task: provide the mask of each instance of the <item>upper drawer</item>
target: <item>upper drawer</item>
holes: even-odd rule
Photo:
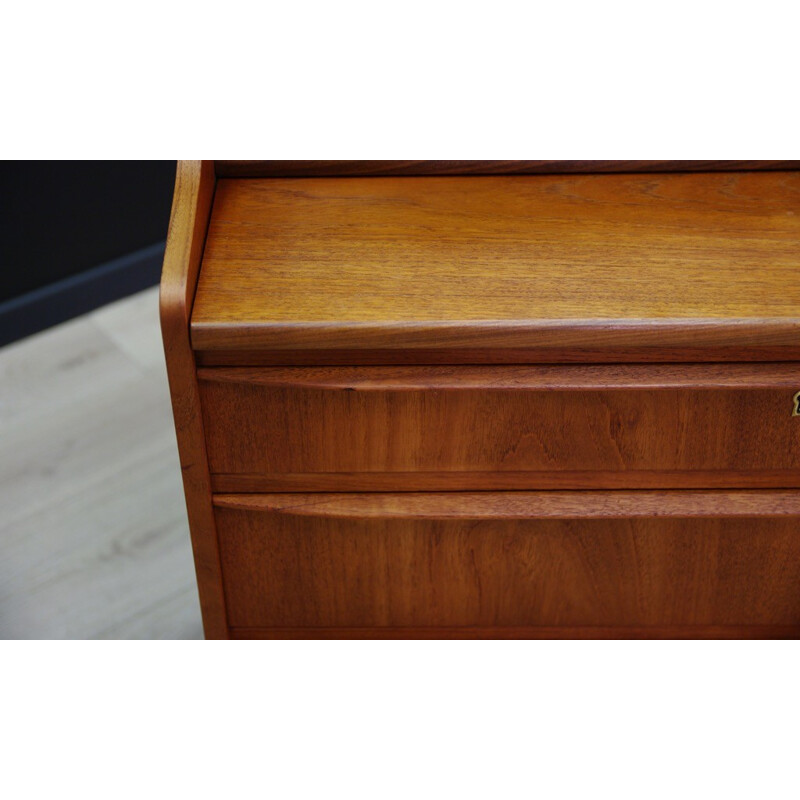
[[[516,488],[800,486],[800,417],[793,415],[800,386],[800,366],[792,364],[654,365],[616,366],[366,367],[226,369],[199,369],[200,388],[213,487],[217,491],[316,490],[408,490]]]

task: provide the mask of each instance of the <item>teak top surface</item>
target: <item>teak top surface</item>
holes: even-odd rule
[[[697,329],[704,344],[798,346],[800,340],[800,171],[718,173],[265,179],[219,179],[192,316],[192,345],[199,350],[290,350],[431,348],[540,347],[558,342],[559,331],[589,330],[587,348],[598,331],[615,328],[612,346],[622,350],[640,345],[649,330],[648,345],[657,345],[662,331]],[[725,328],[718,340],[703,331]]]

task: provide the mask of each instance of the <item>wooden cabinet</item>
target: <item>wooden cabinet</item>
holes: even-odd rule
[[[800,176],[795,163],[605,164],[570,162],[318,162],[181,162],[162,284],[162,324],[206,634],[211,637],[430,636],[795,636],[800,630]]]

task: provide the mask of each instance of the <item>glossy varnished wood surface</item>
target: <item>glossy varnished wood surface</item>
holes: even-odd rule
[[[335,490],[405,490],[587,487],[591,488],[707,486],[800,486],[800,417],[792,416],[794,394],[800,390],[800,368],[791,364],[580,366],[406,367],[360,367],[200,369],[199,378],[210,466],[216,491]]]
[[[465,361],[794,359],[800,356],[800,255],[800,172],[758,171],[737,173],[564,175],[219,180],[192,320],[192,342],[206,364],[231,351],[242,364],[248,357],[304,363],[312,352],[319,361],[366,360]]]
[[[160,305],[161,324],[175,425],[205,633],[208,638],[223,638],[228,636],[215,523],[211,502],[211,489],[194,356],[189,342],[189,322],[203,251],[215,184],[211,162],[179,161],[161,282]]]
[[[722,626],[800,625],[800,532],[798,528],[800,501],[796,492],[596,492],[482,493],[443,494],[230,496],[215,499],[230,624],[233,628],[358,627],[430,628]]]

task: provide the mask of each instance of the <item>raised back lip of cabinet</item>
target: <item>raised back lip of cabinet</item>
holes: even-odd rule
[[[738,171],[702,162],[697,171],[668,171],[669,165],[653,162],[616,173],[606,161],[588,175],[575,165],[539,167],[537,174],[486,174],[502,167],[462,166],[467,174],[453,175],[453,162],[445,162],[444,174],[418,174],[427,162],[399,162],[399,166],[339,166],[339,178],[330,162],[290,163],[282,169],[268,161],[252,174],[293,176],[226,178],[218,180],[191,320],[191,341],[200,365],[564,363],[797,360],[800,356],[800,259],[796,245],[800,234],[800,174],[794,162],[768,162],[769,168],[742,161]],[[247,167],[223,162],[223,175],[239,175]],[[305,177],[312,171],[331,177]]]

